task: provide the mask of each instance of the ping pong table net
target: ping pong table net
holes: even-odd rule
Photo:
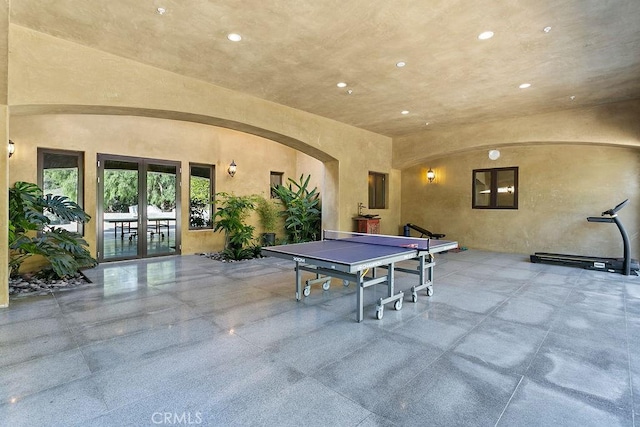
[[[417,249],[424,250],[428,250],[430,239],[426,238],[414,238],[408,237],[361,233],[327,230],[323,230],[323,240],[339,240],[365,244]]]

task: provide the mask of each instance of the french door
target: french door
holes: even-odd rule
[[[98,195],[97,199],[98,215],[98,262],[180,254],[180,162],[98,154]]]

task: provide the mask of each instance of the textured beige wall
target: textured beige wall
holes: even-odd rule
[[[323,191],[330,194],[322,200],[333,199],[336,216],[324,216],[327,227],[346,229],[352,228],[353,201],[365,197],[367,186],[367,172],[371,167],[391,174],[391,139],[314,115],[184,77],[11,24],[10,28],[9,95],[12,115],[59,112],[104,113],[151,116],[194,121],[228,127],[264,136],[312,156],[324,162],[337,162],[337,167],[328,168],[330,179],[325,179]],[[399,221],[399,209],[393,208],[384,213],[390,224]],[[334,186],[339,184],[342,190],[338,192]]]
[[[622,256],[622,242],[615,224],[587,223],[586,216],[599,216],[601,212],[629,197],[631,203],[619,214],[632,240],[632,253],[636,259],[640,254],[639,234],[640,224],[640,149],[597,146],[560,145],[537,145],[524,147],[514,146],[501,148],[501,157],[496,161],[489,161],[486,150],[478,150],[434,160],[405,169],[402,173],[402,223],[415,223],[435,232],[444,233],[465,247],[523,254],[544,251],[606,256]],[[471,208],[472,169],[519,166],[519,210],[484,210]],[[430,167],[437,173],[435,183],[428,183],[424,175]]]
[[[403,169],[436,158],[483,148],[488,149],[497,148],[507,145],[528,145],[534,143],[593,144],[615,146],[640,147],[640,99],[585,108],[575,109],[492,122],[480,123],[441,129],[434,125],[433,129],[399,138],[394,139],[393,154],[393,168]]]
[[[37,182],[37,147],[83,151],[85,155],[85,210],[94,218],[87,226],[86,238],[95,254],[96,234],[96,166],[97,154],[114,154],[182,162],[182,252],[187,254],[221,249],[223,242],[221,233],[215,233],[210,230],[188,230],[188,171],[190,162],[212,164],[216,167],[215,182],[217,192],[229,192],[240,195],[257,194],[268,195],[270,170],[284,171],[285,177],[296,177],[303,173],[312,175],[316,184],[321,183],[324,171],[321,162],[285,146],[263,138],[228,129],[193,123],[151,118],[123,116],[73,115],[36,115],[11,118],[11,138],[17,142],[17,154],[11,159],[10,182],[23,181]],[[233,159],[237,165],[237,173],[233,178],[228,175],[227,168]],[[253,220],[258,225],[256,216]]]

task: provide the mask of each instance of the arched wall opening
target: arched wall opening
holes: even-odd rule
[[[177,161],[182,165],[182,199],[188,201],[189,163],[202,163],[215,165],[215,191],[239,194],[260,194],[268,197],[270,171],[282,172],[286,184],[287,178],[297,179],[301,175],[311,175],[311,186],[317,186],[328,209],[323,209],[323,226],[329,228],[339,220],[330,207],[336,202],[339,167],[336,159],[299,141],[271,132],[236,123],[203,116],[155,110],[96,108],[86,108],[56,106],[51,108],[43,107],[12,108],[10,120],[10,135],[17,145],[16,155],[11,159],[9,182],[22,181],[37,182],[37,148],[83,151],[85,159],[85,210],[95,218],[97,210],[96,161],[98,153]],[[219,250],[223,244],[221,233],[214,233],[210,230],[192,230],[182,227],[182,253],[187,254]],[[86,238],[94,249],[96,244],[96,223],[89,223]],[[232,178],[225,171],[232,160],[238,164],[238,173]],[[188,217],[187,203],[182,204],[182,218]],[[257,223],[257,217],[249,220]]]

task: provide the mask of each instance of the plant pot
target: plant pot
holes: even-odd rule
[[[262,236],[262,245],[265,246],[274,246],[276,241],[276,234],[274,233],[263,233]]]

